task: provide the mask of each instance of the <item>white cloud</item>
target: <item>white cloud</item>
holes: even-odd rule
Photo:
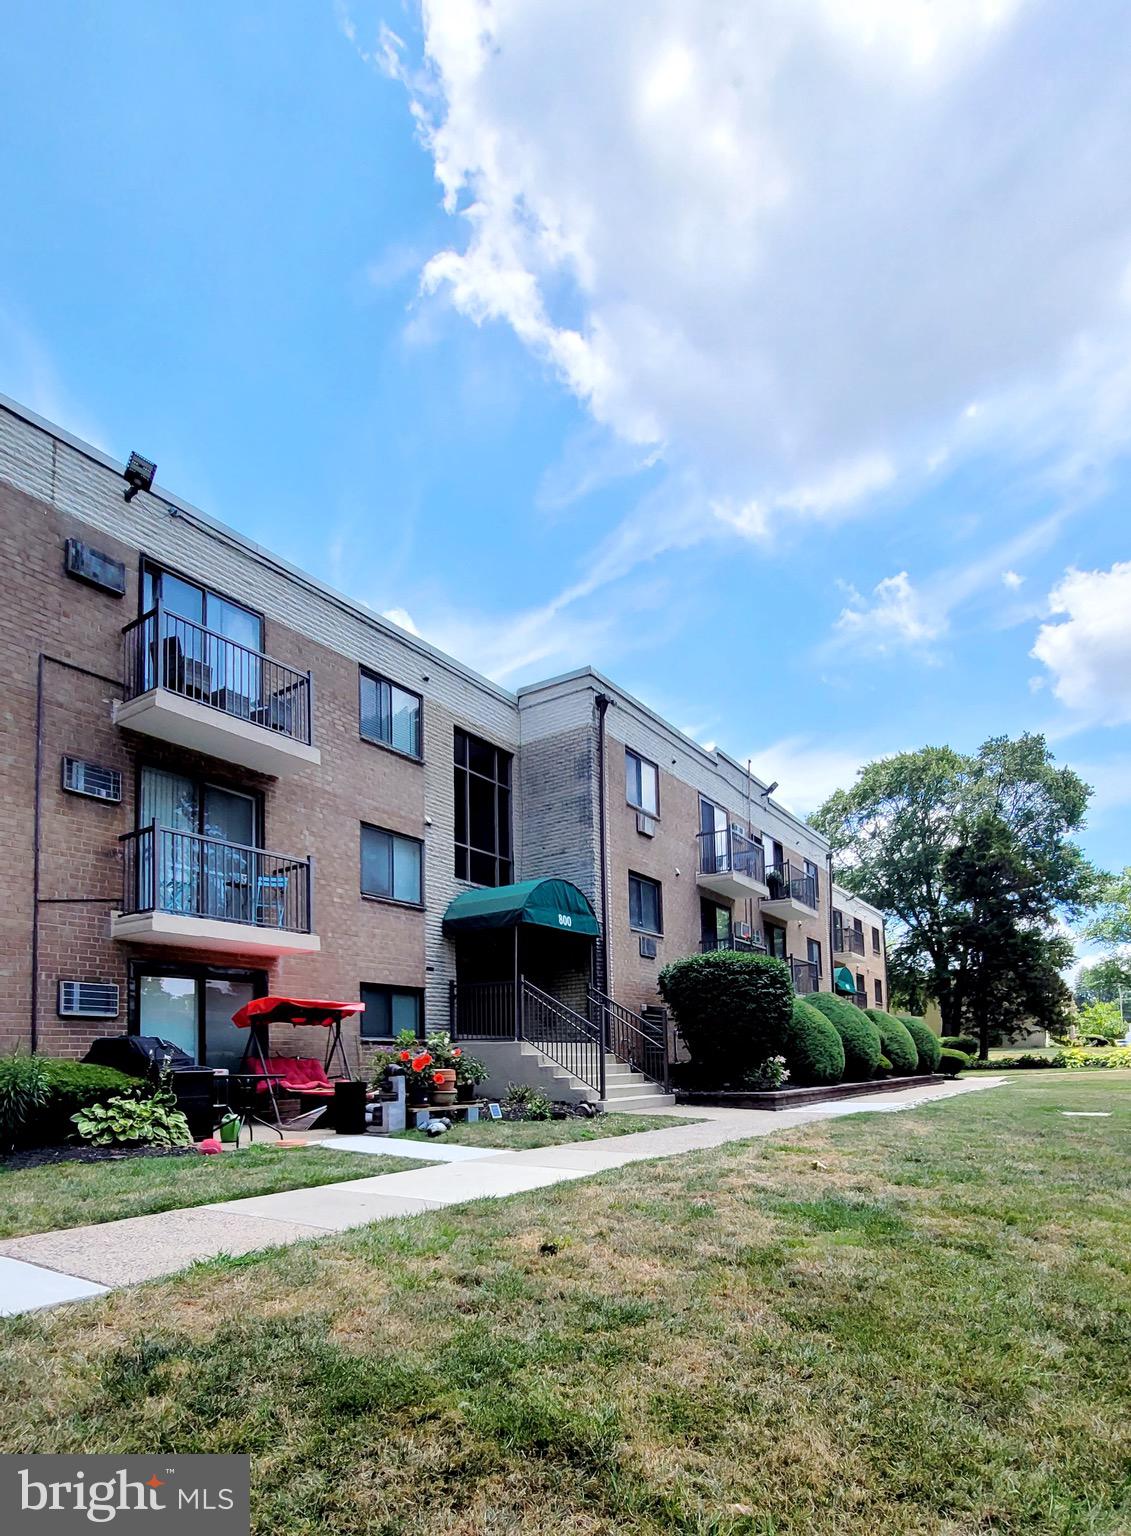
[[[1115,563],[1109,571],[1081,571],[1071,568],[1049,595],[1049,612],[1066,617],[1041,625],[1031,655],[1048,667],[1053,695],[1084,722],[1112,725],[1131,723],[1131,562]]]
[[[1017,590],[1024,583],[1024,577],[1012,570],[1007,570],[1002,573],[1001,579],[1003,584],[1010,590]]]
[[[871,602],[843,608],[834,629],[859,649],[881,654],[910,647],[921,651],[944,633],[947,626],[946,614],[933,608],[931,599],[913,585],[905,570],[880,581],[874,588]]]
[[[396,607],[386,610],[382,613],[383,617],[414,636],[421,637],[421,632],[410,613],[403,608]]]
[[[772,798],[796,814],[805,815],[819,807],[835,789],[852,787],[859,767],[883,754],[828,744],[822,738],[790,735],[751,753],[752,770],[763,783],[779,782]]]
[[[424,266],[423,286],[478,324],[504,323],[554,371],[600,423],[628,444],[654,446],[695,495],[685,504],[689,540],[736,532],[759,540],[790,518],[836,517],[973,453],[1055,454],[1080,473],[1131,438],[1131,180],[1123,172],[1131,106],[1117,50],[1083,47],[1073,7],[1008,0],[795,0],[791,5],[751,6],[736,0],[524,0],[425,0],[420,64],[386,30],[367,55],[405,83],[447,207],[463,232]],[[1115,35],[1122,17],[1115,0],[1102,0],[1092,36]]]

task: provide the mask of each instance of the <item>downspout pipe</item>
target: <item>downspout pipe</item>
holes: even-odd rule
[[[831,848],[826,855],[826,885],[828,900],[828,942],[830,991],[835,992],[834,928],[833,907],[833,862]]]
[[[606,740],[606,715],[613,702],[607,694],[600,692],[594,697],[597,713],[598,805],[598,850],[600,865],[600,892],[602,937],[600,991],[609,995],[609,902],[607,852]]]

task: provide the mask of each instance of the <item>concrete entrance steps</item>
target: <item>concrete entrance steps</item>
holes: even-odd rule
[[[617,1059],[610,1053],[606,1053],[606,1082],[604,1104],[605,1111],[653,1111],[673,1106],[676,1102],[674,1094],[664,1094],[659,1085]]]

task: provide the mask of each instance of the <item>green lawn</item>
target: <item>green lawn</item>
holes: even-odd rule
[[[391,1536],[520,1532],[548,1536],[872,1536],[1116,1536],[1131,1529],[1131,1073],[1033,1074],[912,1113],[856,1115],[482,1205],[441,1210],[240,1261],[222,1261],[78,1307],[0,1322],[0,1450],[53,1452],[250,1451],[255,1532],[302,1536],[331,1531]],[[1064,1109],[1101,1111],[1111,1118],[1064,1118]]]
[[[443,1138],[444,1142],[522,1150],[579,1141],[589,1141],[694,1123],[683,1116],[610,1112],[591,1119],[570,1118],[565,1120],[523,1121],[494,1121],[487,1119],[472,1123],[456,1122]],[[428,1141],[427,1133],[413,1130],[402,1133],[396,1138],[410,1141]]]
[[[66,1162],[19,1170],[0,1168],[0,1238],[107,1221],[207,1203],[362,1177],[421,1165],[407,1154],[404,1161],[382,1158],[377,1168],[375,1158],[319,1147],[283,1149],[264,1143],[217,1156],[128,1158],[120,1162]]]

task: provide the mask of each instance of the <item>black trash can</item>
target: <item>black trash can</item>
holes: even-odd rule
[[[334,1086],[333,1121],[335,1132],[342,1135],[363,1135],[366,1130],[365,1112],[367,1084],[362,1080],[336,1082]]]

